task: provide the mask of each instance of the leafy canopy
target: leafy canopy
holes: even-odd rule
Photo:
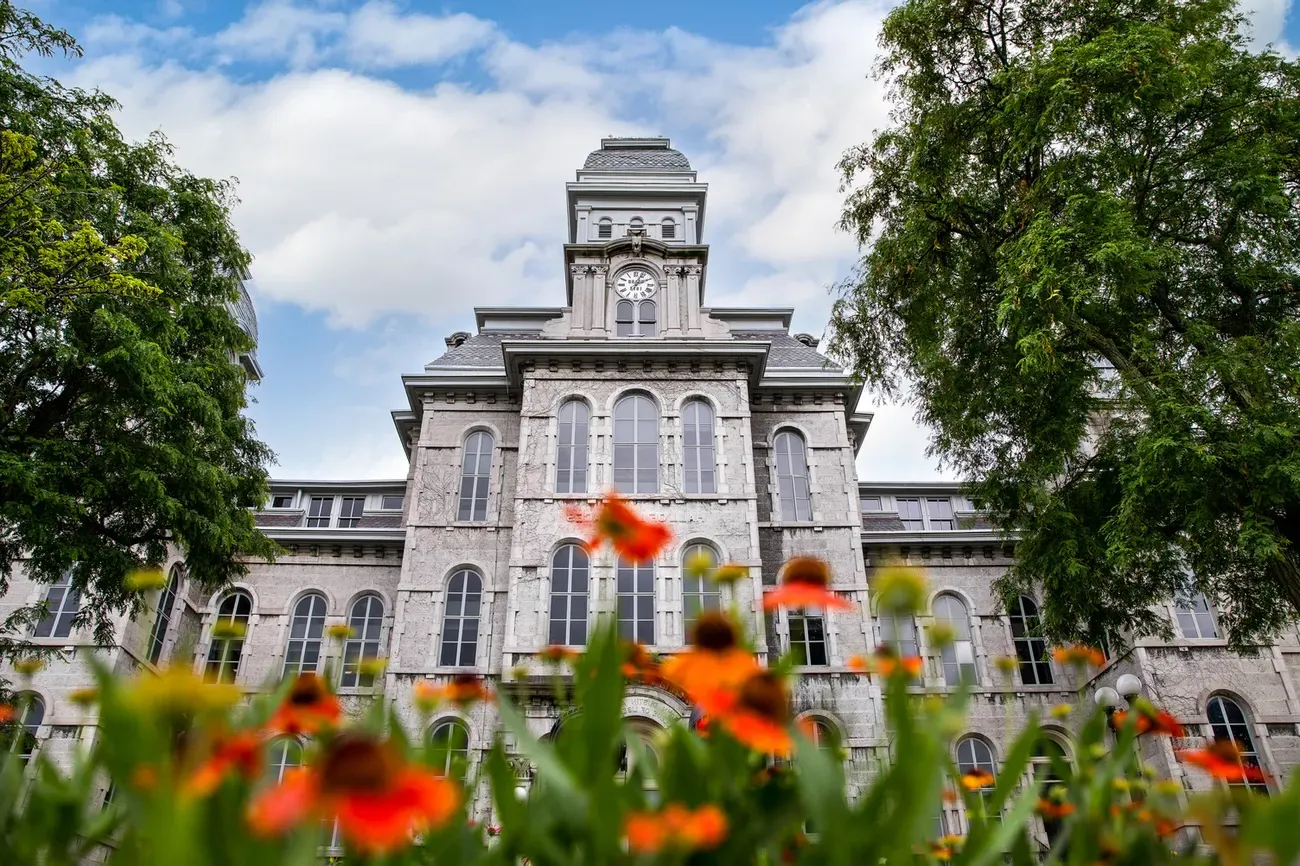
[[[250,260],[228,219],[234,193],[229,183],[195,177],[175,164],[161,136],[136,145],[123,140],[110,115],[116,104],[103,94],[71,89],[25,72],[18,61],[24,52],[80,54],[70,35],[0,1],[0,595],[7,590],[16,562],[37,580],[52,581],[70,569],[82,596],[80,620],[103,642],[112,639],[112,612],[138,606],[140,597],[124,581],[132,570],[164,559],[168,542],[181,546],[192,578],[213,587],[242,572],[241,556],[271,556],[275,547],[256,530],[249,508],[262,502],[270,453],[244,415],[247,379],[236,357],[253,346],[230,312]],[[15,635],[41,611],[23,607],[0,627],[0,655],[22,643]]]
[[[863,378],[889,395],[911,388],[922,420],[935,430],[932,449],[974,483],[973,492],[1003,524],[1021,532],[1018,564],[999,587],[1008,595],[1034,583],[1045,588],[1045,629],[1058,638],[1092,638],[1124,628],[1141,635],[1165,629],[1152,603],[1196,588],[1223,602],[1223,624],[1238,647],[1263,638],[1300,614],[1300,334],[1296,277],[1300,244],[1300,67],[1274,53],[1249,51],[1229,0],[908,0],[884,25],[882,71],[895,87],[894,124],[842,158],[848,195],[842,221],[866,248],[858,272],[844,287],[834,314],[834,346]]]

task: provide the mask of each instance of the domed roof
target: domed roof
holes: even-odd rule
[[[677,150],[671,149],[667,138],[608,138],[602,140],[600,149],[590,153],[583,166],[583,170],[640,171],[692,171],[687,158]]]

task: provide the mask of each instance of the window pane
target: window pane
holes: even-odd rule
[[[807,466],[803,439],[791,431],[783,431],[777,435],[774,443],[776,454],[778,496],[780,500],[780,511],[782,519],[788,521],[807,521],[812,519]]]
[[[555,551],[552,561],[549,642],[562,645],[579,645],[586,643],[587,592],[588,585],[587,568],[587,553],[575,545],[566,545]]]
[[[295,604],[291,620],[290,637],[286,650],[283,675],[287,677],[296,675],[303,672],[316,672],[323,633],[326,606],[323,596],[311,594],[302,598]]]
[[[448,581],[446,586],[440,664],[447,666],[473,666],[476,661],[480,600],[482,591],[482,578],[476,571],[462,570],[454,574]]]

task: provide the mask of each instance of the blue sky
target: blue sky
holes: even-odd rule
[[[387,413],[405,404],[399,380],[442,352],[447,333],[473,329],[473,305],[562,302],[563,186],[603,134],[668,134],[710,185],[708,301],[717,304],[796,306],[795,329],[821,334],[831,302],[830,288],[847,274],[857,255],[852,241],[834,228],[840,197],[834,165],[840,153],[888,122],[881,85],[869,77],[885,0],[826,2],[540,2],[418,2],[414,0],[26,0],[30,9],[77,34],[87,52],[82,62],[53,69],[64,81],[101,88],[121,101],[120,124],[134,138],[160,129],[174,143],[179,161],[198,174],[238,178],[241,201],[234,220],[255,259],[251,287],[258,308],[265,381],[253,390],[259,434],[278,452],[277,477],[402,477],[405,460]],[[880,406],[858,464],[862,478],[889,480],[945,477],[925,451],[926,436],[905,406]],[[1300,26],[1288,0],[1250,0],[1256,40],[1300,45]]]

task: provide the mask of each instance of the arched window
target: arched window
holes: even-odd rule
[[[702,543],[692,543],[683,551],[683,607],[685,631],[688,636],[700,612],[706,610],[719,610],[721,606],[721,597],[718,585],[701,572],[710,571],[718,567],[718,558],[715,550],[709,545]]]
[[[1034,753],[1031,759],[1031,771],[1041,799],[1048,799],[1051,788],[1063,784],[1062,772],[1068,765],[1065,749],[1059,742],[1044,733],[1036,742]],[[1043,817],[1042,823],[1049,847],[1055,843],[1061,828],[1060,819]]]
[[[950,686],[957,686],[963,682],[976,683],[977,678],[969,612],[964,602],[955,595],[943,594],[935,599],[933,609],[936,622],[945,624],[950,628],[953,638],[949,643],[941,648],[940,656],[945,683]]]
[[[205,666],[205,680],[230,683],[235,681],[241,660],[244,637],[252,610],[252,599],[245,591],[236,591],[226,596],[219,605],[213,636]],[[223,630],[231,636],[216,636]]]
[[[467,726],[459,719],[444,719],[436,724],[431,732],[429,743],[431,751],[429,765],[449,778],[464,779],[467,773],[469,754],[469,732]]]
[[[80,590],[72,586],[72,569],[68,568],[57,581],[48,587],[45,598],[46,612],[33,631],[33,637],[67,638],[73,629],[73,621],[79,610]]]
[[[156,615],[150,638],[149,660],[152,664],[157,664],[161,656],[174,605],[179,591],[179,584],[183,570],[178,563],[171,568],[169,581],[159,598]]]
[[[661,238],[664,240],[676,239],[676,224],[672,218],[663,218],[661,225]]]
[[[716,475],[714,441],[714,414],[711,405],[703,400],[695,399],[687,402],[683,408],[683,441],[685,476],[685,493],[711,494],[716,492]]]
[[[373,685],[374,673],[361,671],[362,662],[378,658],[384,613],[383,600],[374,595],[366,595],[353,602],[348,618],[349,634],[344,646],[341,687],[369,687]]]
[[[37,748],[39,729],[43,722],[45,711],[45,706],[42,699],[33,692],[19,697],[19,705],[25,703],[16,751],[20,761],[25,764],[30,760]]]
[[[621,398],[614,407],[613,460],[613,480],[617,492],[628,494],[657,493],[659,489],[658,478],[658,413],[654,402],[646,396],[634,394]]]
[[[1260,761],[1246,715],[1239,704],[1231,698],[1221,695],[1214,695],[1209,700],[1207,706],[1207,715],[1211,726],[1213,737],[1217,740],[1234,742],[1239,750],[1239,761],[1243,767],[1261,768]],[[1267,794],[1268,786],[1262,781],[1247,781],[1231,784],[1249,790]]]
[[[996,777],[996,768],[992,750],[988,743],[982,739],[972,736],[968,736],[958,741],[956,750],[958,770],[963,776],[978,770],[986,772],[992,777]],[[988,786],[978,789],[978,793],[982,801],[987,804],[987,800],[993,789],[994,784],[991,780]]]
[[[488,496],[494,439],[490,434],[482,430],[471,433],[466,439],[463,448],[458,517],[460,521],[486,521]]]
[[[294,737],[285,736],[277,738],[270,743],[267,754],[267,776],[277,783],[283,781],[286,771],[300,767],[303,761],[303,748],[300,742]]]
[[[553,645],[578,646],[586,644],[587,634],[589,585],[590,571],[588,553],[577,544],[566,544],[556,550],[552,560],[548,642]]]
[[[812,517],[808,467],[804,439],[797,433],[787,430],[777,434],[774,441],[781,520],[786,521],[810,521]]]
[[[901,658],[912,657],[919,657],[920,653],[915,619],[910,615],[885,614],[880,617],[880,631],[882,642],[894,652],[896,656]]]
[[[1038,610],[1034,600],[1024,596],[1019,596],[1011,610],[1010,620],[1013,639],[1022,681],[1026,685],[1049,685],[1053,683],[1053,676],[1050,662],[1046,658],[1046,643],[1040,635]]]
[[[644,300],[637,302],[621,299],[615,306],[616,337],[654,337],[657,332],[657,306],[653,300]]]
[[[839,738],[834,728],[823,719],[815,717],[807,717],[801,721],[800,728],[813,745],[820,749],[829,749],[838,746]]]
[[[589,424],[590,410],[585,402],[571,398],[560,407],[558,421],[556,493],[587,493]]]
[[[655,570],[653,562],[635,563],[621,556],[617,560],[616,573],[617,615],[619,637],[652,646],[655,640]]]
[[[1192,591],[1175,595],[1175,610],[1180,631],[1183,638],[1190,639],[1210,639],[1219,637],[1212,609],[1205,594],[1199,591]]]
[[[638,217],[633,217],[629,222],[629,230],[635,231],[638,230],[644,230],[644,222],[642,218]]]
[[[789,610],[788,617],[790,647],[797,665],[808,666],[824,666],[829,663],[824,620],[823,616],[816,610],[811,608]]]
[[[316,672],[319,665],[326,612],[326,600],[321,594],[310,593],[300,598],[295,605],[291,616],[289,637],[286,649],[283,676],[288,677],[304,672]]]
[[[444,610],[440,665],[447,666],[471,666],[475,665],[482,589],[482,579],[476,571],[463,569],[454,574],[448,582]]]
[[[619,747],[617,776],[624,780],[630,775],[636,775],[648,804],[655,805],[659,803],[659,787],[658,782],[660,757],[655,745],[656,738],[663,730],[653,723],[642,719],[629,719],[623,740]]]
[[[603,217],[597,223],[597,239],[608,239],[612,238],[612,230],[613,226],[612,221],[609,217]]]

